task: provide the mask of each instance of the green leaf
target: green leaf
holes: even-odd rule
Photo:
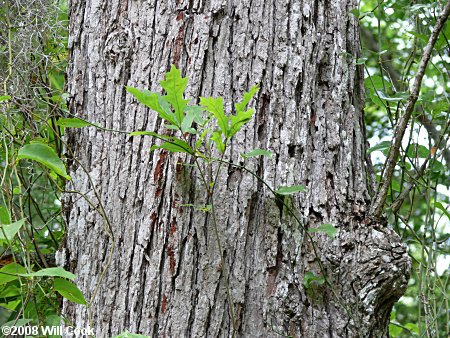
[[[45,322],[44,325],[47,326],[53,327],[60,326],[63,320],[61,317],[54,314],[50,314],[50,315],[47,314],[45,318]],[[59,335],[53,334],[49,334],[48,333],[47,338],[61,338],[61,336]]]
[[[358,8],[355,8],[351,10],[350,11],[349,13],[353,15],[357,18],[359,18],[360,12]]]
[[[25,222],[25,218],[10,224],[3,224],[0,228],[0,241],[4,241],[8,242],[12,240],[16,235],[24,224]]]
[[[414,333],[419,334],[419,328],[417,324],[413,323],[408,323],[404,325],[406,326],[405,327],[409,330]]]
[[[185,142],[179,139],[174,138],[172,141],[167,141],[158,146],[159,145],[154,145],[151,147],[151,151],[155,150],[156,149],[165,149],[171,152],[180,152],[185,153],[194,154],[194,152],[190,146]]]
[[[216,98],[208,97],[209,98],[200,97],[200,104],[205,107],[206,110],[214,115],[217,120],[218,125],[223,134],[227,139],[229,134],[229,120],[227,116],[225,116],[223,102],[223,97]]]
[[[310,272],[306,272],[304,276],[303,283],[306,288],[310,288],[312,284],[313,283],[322,284],[326,281],[325,280],[322,276],[316,276],[314,273]]]
[[[275,193],[281,195],[289,195],[301,192],[303,192],[306,190],[304,186],[300,185],[295,185],[293,186],[282,186],[275,190]]]
[[[172,64],[170,72],[166,73],[165,80],[160,81],[161,86],[165,89],[167,95],[163,96],[172,106],[175,112],[175,116],[178,122],[178,125],[181,125],[183,118],[183,113],[186,105],[189,100],[183,99],[183,94],[186,87],[188,83],[188,78],[181,78],[181,72]]]
[[[20,274],[20,276],[27,277],[59,277],[66,278],[72,280],[73,280],[77,277],[75,275],[67,271],[60,267],[55,267],[51,268],[46,268],[32,273]]]
[[[331,238],[333,239],[336,237],[338,230],[339,229],[335,228],[332,224],[323,224],[316,228],[312,228],[308,229],[308,232],[312,233],[319,232],[325,233],[327,235]]]
[[[443,203],[438,202],[434,202],[435,209],[436,208],[440,210],[446,215],[449,220],[450,220],[450,212],[441,204]]]
[[[390,147],[391,143],[390,141],[383,141],[374,146],[369,148],[367,151],[368,155],[369,154],[375,151],[380,151],[391,148]]]
[[[241,128],[244,124],[251,120],[251,118],[253,115],[255,111],[254,109],[249,109],[248,111],[244,112],[237,113],[237,115],[231,115],[230,120],[231,118],[231,126],[229,134],[229,138],[235,135]]]
[[[11,96],[9,95],[2,95],[4,96],[0,96],[0,102],[6,101],[11,99]]]
[[[407,156],[414,158],[418,157],[419,158],[426,158],[428,157],[430,152],[429,152],[428,148],[422,145],[416,144],[414,143],[409,146],[407,152]]]
[[[56,124],[59,126],[69,128],[80,128],[88,126],[92,126],[93,124],[78,118],[62,118],[58,120]]]
[[[400,192],[401,191],[401,187],[399,182],[393,179],[391,182],[391,189],[394,191]]]
[[[357,65],[364,65],[368,59],[369,58],[364,58],[366,57],[357,59],[356,64]]]
[[[225,145],[222,139],[222,135],[220,132],[216,131],[214,131],[211,137],[211,140],[215,143],[218,150],[223,154],[225,151]]]
[[[241,102],[235,104],[236,114],[237,116],[240,113],[244,112],[247,106],[250,101],[254,96],[260,89],[261,88],[257,85],[254,85],[250,90],[243,95],[243,98]]]
[[[158,146],[159,145],[154,145],[151,147],[151,151],[158,149],[166,149],[172,152],[182,152],[191,154],[195,154],[194,153],[193,149],[184,141],[173,136],[163,135],[154,132],[146,131],[136,131],[128,134],[131,136],[152,136],[166,141],[162,145]]]
[[[127,86],[126,90],[135,97],[138,101],[154,111],[157,112],[160,117],[161,118],[179,127],[181,123],[177,123],[175,116],[170,110],[167,103],[158,93],[153,93],[147,90],[140,90],[136,88]],[[166,107],[164,107],[164,102],[166,103]]]
[[[2,285],[14,280],[16,280],[20,277],[14,275],[26,273],[27,271],[24,267],[16,263],[9,263],[1,268],[0,271],[0,285]]]
[[[236,115],[230,115],[231,124],[230,131],[228,136],[231,137],[235,135],[242,127],[246,123],[249,121],[255,112],[253,108],[246,111],[245,110],[249,102],[260,89],[259,86],[255,85],[249,91],[245,93],[241,102],[235,104]]]
[[[399,336],[403,330],[402,328],[398,326],[393,324],[389,324],[389,333],[390,337],[394,338]]]
[[[195,106],[186,106],[185,110],[186,114],[181,125],[181,128],[183,133],[190,132],[192,131],[192,124],[194,121],[198,121],[202,118],[199,116],[203,108]]]
[[[11,222],[11,220],[9,210],[5,202],[4,196],[3,195],[1,191],[0,192],[0,224],[10,224]]]
[[[191,113],[191,111],[193,111],[194,117],[194,122],[201,126],[204,126],[208,120],[205,120],[202,116],[203,111],[204,113],[204,108],[200,106],[186,106],[185,109],[186,116],[187,115]]]
[[[59,293],[65,298],[73,302],[78,304],[87,305],[87,303],[82,293],[75,284],[71,282],[61,278],[56,278],[54,281],[54,290],[55,290]]]
[[[24,318],[16,320],[15,319],[6,323],[2,325],[2,329],[5,327],[13,327],[11,326],[17,327],[21,327],[26,325],[32,321],[32,319],[22,319]]]
[[[64,165],[60,158],[57,155],[54,150],[45,144],[41,143],[31,143],[26,145],[19,149],[17,159],[30,159],[38,162],[44,165],[55,172],[57,174],[69,180],[71,179],[67,173]]]
[[[243,158],[247,158],[259,156],[266,156],[270,157],[274,154],[270,151],[257,148],[247,153],[241,153],[241,155]]]

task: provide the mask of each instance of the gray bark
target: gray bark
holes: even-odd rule
[[[164,1],[88,0],[70,2],[70,57],[69,76],[70,110],[72,114],[114,129],[163,131],[160,120],[126,93],[124,85],[159,91],[158,81],[174,62],[189,79],[187,97],[223,96],[229,107],[253,84],[260,83],[261,90],[251,104],[256,107],[256,114],[249,126],[237,134],[226,155],[236,163],[240,162],[239,153],[256,148],[270,149],[276,155],[270,158],[248,160],[245,164],[272,186],[303,184],[308,190],[289,200],[303,224],[298,224],[263,185],[247,173],[232,166],[223,167],[214,197],[223,252],[218,250],[210,215],[179,204],[204,204],[207,197],[195,168],[179,164],[192,161],[183,155],[171,155],[163,151],[148,152],[153,140],[87,128],[70,132],[67,140],[77,159],[69,168],[72,179],[69,188],[85,193],[97,204],[93,188],[97,190],[110,221],[115,240],[112,263],[101,280],[112,243],[105,232],[105,221],[87,201],[74,194],[66,194],[67,241],[59,256],[60,262],[78,276],[77,283],[89,300],[98,284],[99,291],[92,305],[92,321],[97,337],[108,337],[126,330],[155,337],[227,337],[233,335],[224,279],[227,274],[237,323],[238,337],[377,337],[385,336],[391,306],[405,291],[409,266],[406,250],[397,235],[380,221],[372,220],[368,213],[370,202],[363,115],[363,72],[354,64],[359,52],[358,21],[349,13],[357,4],[351,0],[319,1],[315,0],[193,1]],[[331,285],[315,285],[306,291],[302,277],[309,271],[320,274],[319,265],[303,229],[317,226],[329,222],[341,230],[334,241],[322,234],[314,234],[313,238]],[[78,327],[88,326],[88,311],[83,307],[64,301],[64,313]],[[225,259],[225,267],[220,262],[221,253]]]

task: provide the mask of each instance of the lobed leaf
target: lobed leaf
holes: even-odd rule
[[[229,134],[229,138],[235,135],[242,127],[245,124],[251,120],[251,118],[255,112],[256,111],[252,108],[247,111],[238,113],[237,115],[233,115],[230,117],[231,121],[231,126]]]
[[[210,97],[206,98],[201,96],[200,100],[200,104],[205,107],[208,112],[212,113],[217,120],[219,128],[227,139],[229,135],[229,117],[225,116],[223,103],[223,97],[214,98]]]
[[[166,92],[166,95],[162,97],[172,105],[175,112],[175,116],[177,120],[178,124],[176,125],[180,126],[182,122],[184,117],[183,113],[185,108],[187,104],[188,100],[183,99],[183,94],[186,87],[188,83],[188,78],[182,78],[181,73],[173,64],[170,71],[166,73],[165,80],[161,80],[160,83]]]
[[[243,95],[243,98],[241,102],[235,104],[236,114],[237,116],[240,113],[244,112],[245,108],[246,110],[247,105],[254,96],[260,89],[261,88],[257,85],[254,85],[250,90]]]
[[[171,112],[168,103],[164,101],[164,99],[161,95],[157,93],[153,93],[147,90],[140,90],[136,88],[132,87],[126,86],[126,90],[135,97],[138,101],[154,111],[157,112],[160,118],[180,127],[180,123],[177,123],[175,115]]]
[[[223,154],[225,151],[225,145],[222,139],[222,135],[220,132],[216,131],[214,131],[212,137],[211,135],[211,140],[215,143],[218,150]]]

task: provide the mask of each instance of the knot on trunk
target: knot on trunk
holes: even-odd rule
[[[364,332],[363,337],[380,337],[386,334],[386,329],[393,304],[403,295],[406,290],[410,272],[411,262],[407,252],[407,248],[402,242],[400,237],[392,230],[375,223],[363,224],[359,221],[358,224],[351,224],[345,228],[341,228],[339,238],[324,250],[325,259],[330,263],[329,267],[330,282],[338,288],[337,292],[345,302],[350,311],[346,329],[352,332]]]

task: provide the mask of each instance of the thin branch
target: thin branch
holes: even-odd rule
[[[432,33],[426,46],[417,71],[412,88],[411,93],[408,99],[404,114],[399,119],[394,131],[394,138],[393,138],[386,163],[384,174],[381,179],[378,191],[372,205],[372,215],[377,218],[381,216],[384,206],[389,188],[392,178],[399,154],[399,151],[403,137],[414,108],[416,102],[418,98],[422,80],[425,72],[426,67],[430,59],[433,48],[444,25],[450,14],[450,0],[449,0],[446,5],[443,12],[434,27]]]

